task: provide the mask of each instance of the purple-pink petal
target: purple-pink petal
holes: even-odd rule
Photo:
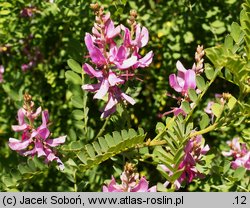
[[[110,70],[109,74],[108,79],[110,86],[114,86],[121,83],[124,83],[124,80],[116,76],[117,75]]]
[[[39,157],[44,156],[46,156],[46,153],[44,152],[44,148],[42,143],[40,141],[36,141],[35,144],[35,149],[37,153],[38,158]]]
[[[102,83],[98,83],[96,84],[86,84],[82,86],[82,89],[85,90],[92,92],[96,92],[99,88],[100,90],[101,84]]]
[[[22,108],[18,110],[18,121],[19,125],[23,125],[25,122],[24,118],[25,116],[24,109]]]
[[[134,44],[138,46],[140,48],[145,47],[143,46],[147,45],[149,39],[149,35],[148,31],[146,27],[142,27],[142,30],[139,24],[138,26],[137,24],[136,29],[136,37],[134,42],[135,42]]]
[[[148,67],[150,65],[153,59],[153,54],[154,56],[153,51],[148,52],[143,58],[142,58],[138,60],[138,67],[143,67],[141,68]]]
[[[38,108],[37,108],[35,113],[31,114],[32,119],[33,119],[37,118],[40,114],[42,110],[42,108],[40,107]]]
[[[98,65],[102,65],[106,64],[106,60],[102,53],[100,49],[94,45],[92,38],[92,37],[88,32],[85,36],[85,43],[89,52],[91,58],[94,63]]]
[[[110,86],[108,80],[106,79],[104,79],[101,83],[100,87],[97,91],[93,98],[96,99],[101,99],[105,96],[108,91]]]
[[[9,138],[9,147],[13,150],[22,150],[28,147],[31,142],[31,140],[29,139],[22,141],[18,140],[14,138]]]
[[[176,66],[176,67],[179,72],[181,72],[185,74],[186,70],[187,71],[183,65],[180,61],[177,61]]]
[[[182,91],[182,88],[177,81],[176,75],[175,74],[171,74],[169,77],[169,83],[170,85],[175,91],[180,92]]]
[[[104,113],[101,114],[101,118],[105,118],[112,114],[116,111],[116,106],[114,106],[110,109],[102,112]]]
[[[185,83],[183,89],[183,90],[187,91],[189,89],[195,89],[196,87],[196,76],[195,71],[191,70],[187,70],[185,74]]]
[[[85,71],[89,76],[90,74],[91,79],[93,77],[99,78],[102,78],[103,77],[103,73],[102,71],[98,71],[94,69],[93,68],[93,67],[86,63],[83,65],[84,72]]]
[[[148,184],[147,180],[143,177],[142,177],[139,182],[135,187],[131,189],[131,192],[148,192]]]
[[[22,125],[12,125],[12,127],[13,131],[18,132],[26,130],[28,127],[28,126],[26,123]]]
[[[131,104],[134,105],[136,103],[134,99],[133,98],[129,96],[124,93],[121,93],[121,97],[123,98]]]
[[[135,56],[131,56],[131,57],[123,61],[122,64],[117,64],[117,67],[120,69],[127,69],[131,67],[132,66],[137,63],[137,57]]]
[[[46,142],[49,146],[54,147],[58,146],[59,145],[64,143],[66,139],[66,136],[62,136],[54,139],[47,139]]]
[[[117,26],[115,29],[113,21],[110,19],[109,19],[106,24],[107,24],[106,31],[107,29],[106,37],[109,39],[113,38],[119,34],[121,29],[120,26]]]

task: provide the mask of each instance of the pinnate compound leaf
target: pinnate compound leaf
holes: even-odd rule
[[[134,129],[130,129],[128,130],[123,130],[120,132],[114,131],[111,136],[111,134],[107,134],[103,137],[99,137],[97,141],[95,141],[91,144],[84,145],[83,147],[75,151],[82,164],[79,165],[79,170],[82,171],[93,167],[115,155],[125,151],[131,148],[133,148],[140,144],[143,144],[146,135],[142,129],[135,131]]]

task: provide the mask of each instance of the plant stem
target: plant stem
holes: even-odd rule
[[[106,118],[104,123],[102,127],[98,133],[95,138],[96,139],[102,135],[105,130],[106,127],[108,123],[110,116]]]
[[[195,132],[190,134],[188,137],[189,138],[191,138],[195,136],[204,134],[209,132],[215,129],[216,129],[216,128],[218,125],[218,123],[213,123],[215,124],[211,125],[206,128],[202,130],[198,131]],[[163,145],[168,143],[164,140],[159,140],[153,139],[152,141],[148,142],[145,143],[144,146],[158,146]],[[162,135],[163,130],[161,133],[156,136],[161,135]]]
[[[218,123],[214,123],[214,124],[209,126],[206,128],[199,131],[197,131],[193,133],[191,133],[189,137],[191,138],[197,136],[197,135],[201,135],[209,132],[215,129],[216,129],[216,128],[218,125]]]

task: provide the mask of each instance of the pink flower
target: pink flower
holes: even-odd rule
[[[27,8],[23,8],[20,13],[21,17],[29,18],[32,17],[37,10],[35,7],[25,7]]]
[[[3,79],[3,74],[5,70],[3,66],[4,65],[0,65],[0,82],[1,84],[4,80]]]
[[[125,100],[131,104],[134,105],[135,103],[134,99],[122,92],[117,86],[118,85],[125,82],[124,80],[118,77],[115,73],[110,70],[108,74],[104,74],[103,71],[95,70],[88,64],[86,62],[83,67],[84,71],[91,77],[96,77],[99,81],[99,83],[95,84],[87,84],[82,86],[82,89],[92,92],[95,92],[94,98],[97,99],[102,99],[107,93],[108,95],[108,101],[101,116],[103,118],[104,118],[115,112],[116,108],[116,104],[122,100]]]
[[[110,182],[107,186],[103,186],[103,192],[156,192],[156,186],[154,186],[150,188],[148,188],[148,181],[143,177],[138,181],[140,182],[134,183],[136,184],[130,186],[126,189],[124,186],[124,185],[117,184],[114,177],[112,175],[112,180]]]
[[[66,136],[62,136],[58,138],[53,139],[49,139],[50,133],[49,128],[48,130],[47,124],[49,120],[49,116],[48,111],[42,111],[40,106],[34,113],[28,112],[22,108],[18,110],[18,121],[19,125],[12,125],[12,129],[17,132],[22,132],[22,136],[21,140],[13,138],[9,138],[9,147],[13,150],[17,151],[20,154],[24,156],[33,156],[37,155],[39,157],[45,157],[45,163],[51,162],[55,160],[59,166],[60,169],[63,170],[64,166],[61,160],[56,156],[54,152],[51,148],[59,145],[65,143]],[[37,129],[33,125],[33,121],[38,117],[41,112],[42,114],[42,123]],[[27,123],[26,118],[28,121]]]
[[[133,29],[130,31],[129,29],[122,25],[115,26],[110,17],[110,13],[104,14],[103,9],[96,4],[96,21],[92,30],[92,34],[86,33],[85,38],[85,43],[88,50],[90,59],[95,66],[94,68],[86,63],[83,66],[84,71],[92,78],[97,78],[97,84],[86,84],[82,86],[82,89],[95,93],[94,99],[102,99],[107,95],[108,99],[101,116],[103,119],[116,111],[116,105],[121,102],[126,101],[134,106],[135,100],[123,92],[122,93],[121,86],[123,85],[130,79],[136,76],[135,69],[148,67],[153,58],[153,52],[151,51],[143,57],[139,54],[139,49],[145,46],[148,42],[148,30],[144,27],[141,28],[140,25],[133,25],[135,30],[135,34]],[[136,35],[134,40],[132,40],[132,35]]]
[[[183,111],[185,110],[181,109],[181,107],[176,108],[178,107],[172,107],[172,110],[166,112],[161,115],[161,117],[165,116],[169,114],[174,113],[174,116],[179,116],[177,115],[182,114],[184,116],[188,115]]]
[[[177,61],[177,62],[176,66],[178,70],[177,77],[175,74],[171,74],[169,77],[169,82],[171,87],[176,91],[181,93],[182,95],[187,96],[188,94],[188,89],[195,89],[196,87],[196,74],[194,70],[190,69],[186,70],[180,61]]]
[[[203,136],[199,135],[198,136],[191,138],[187,143],[184,150],[185,154],[182,161],[179,166],[178,169],[184,169],[182,174],[181,175],[174,183],[176,190],[180,188],[182,183],[184,182],[188,183],[192,182],[193,179],[198,177],[201,178],[204,176],[196,169],[196,163],[200,162],[202,159],[203,155],[205,155],[209,150],[210,149],[208,145],[204,147],[202,143],[202,137]],[[168,172],[170,176],[174,174],[164,165],[160,165],[160,166],[164,171]],[[163,185],[167,186],[169,183],[168,181]]]
[[[139,48],[141,48],[147,45],[149,39],[149,35],[148,31],[146,27],[142,27],[142,30],[139,24],[136,25],[136,31],[135,38],[136,39],[132,40],[130,31],[129,30],[129,29],[123,26],[122,27],[122,28],[125,32],[123,42],[124,40],[124,45],[127,47],[135,46]]]
[[[139,174],[134,172],[136,171],[135,170],[133,164],[129,163],[126,163],[123,171],[120,177],[122,183],[120,184],[118,184],[113,176],[112,175],[112,179],[110,182],[106,187],[104,184],[103,188],[103,192],[156,192],[156,186],[154,186],[150,188],[148,188],[148,181],[143,176],[139,181]]]
[[[239,138],[234,138],[232,141],[228,141],[227,143],[231,149],[229,150],[231,151],[227,152],[223,151],[222,154],[227,157],[230,156],[232,156],[234,159],[234,161],[232,161],[231,165],[233,169],[237,169],[239,167],[243,167],[247,169],[248,170],[250,170],[250,152],[247,148],[245,143],[241,144],[240,145]]]
[[[106,64],[107,63],[102,51],[96,46],[94,45],[93,40],[94,39],[93,36],[88,33],[86,33],[85,38],[85,44],[89,52],[90,57],[93,63],[94,63],[98,66],[102,66]]]

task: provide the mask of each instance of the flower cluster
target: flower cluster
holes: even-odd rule
[[[121,184],[117,184],[114,177],[112,175],[112,179],[110,182],[107,186],[103,186],[103,192],[156,192],[156,186],[154,186],[150,188],[148,188],[148,181],[143,176],[139,181],[139,174],[135,172],[134,165],[130,163],[126,163],[124,167],[124,170],[121,175]]]
[[[204,61],[202,57],[206,54],[205,53],[202,46],[198,46],[195,55],[195,57],[196,63],[194,63],[192,69],[186,69],[180,61],[177,61],[176,65],[177,71],[178,69],[177,75],[172,73],[169,77],[169,83],[171,87],[172,88],[177,92],[181,94],[181,95],[182,96],[177,99],[179,104],[183,101],[191,102],[190,101],[188,91],[189,89],[193,89],[196,90],[196,94],[201,92],[196,88],[196,76],[201,73],[203,72],[203,63]],[[182,106],[179,107],[174,107],[171,111],[165,112],[165,113],[161,115],[164,116],[170,113],[174,113],[176,116],[180,114],[184,115],[185,116],[186,114],[182,108]],[[192,102],[190,106],[192,107]]]
[[[37,11],[38,10],[34,7],[30,6],[31,7],[26,7],[21,10],[20,13],[21,17],[28,18],[32,17]]]
[[[185,154],[182,161],[179,166],[178,169],[183,169],[183,173],[181,175],[174,183],[176,190],[180,188],[182,183],[184,182],[188,183],[192,182],[193,179],[197,177],[203,177],[203,175],[197,170],[196,165],[198,163],[202,160],[203,155],[205,155],[209,150],[210,149],[208,145],[204,146],[202,142],[202,137],[203,136],[199,135],[190,139],[187,143],[184,150]],[[166,166],[162,165],[160,165],[162,169],[172,175],[172,173]],[[169,182],[168,181],[163,185],[168,186]]]
[[[231,141],[228,141],[227,143],[231,149],[229,150],[231,151],[227,152],[223,151],[222,154],[227,157],[230,156],[232,156],[234,160],[234,161],[231,162],[231,165],[233,169],[237,169],[239,167],[243,167],[248,170],[250,170],[250,150],[248,150],[245,143],[241,144],[240,145],[239,138],[235,138]]]
[[[3,65],[0,65],[0,83],[2,83],[4,81],[3,76],[4,70],[5,72]]]
[[[51,162],[55,160],[59,166],[60,169],[63,170],[64,166],[61,160],[56,156],[54,151],[52,148],[64,143],[67,136],[62,136],[58,138],[53,139],[49,139],[51,133],[48,128],[49,116],[48,111],[42,111],[41,107],[37,108],[35,112],[33,109],[34,105],[30,95],[26,94],[24,96],[24,106],[18,110],[18,125],[13,125],[12,128],[15,132],[22,132],[21,140],[13,138],[9,138],[9,147],[13,150],[17,151],[20,154],[24,156],[33,156],[37,155],[37,157],[45,157],[45,163]],[[41,113],[42,119],[42,123],[39,127],[35,128],[35,121]]]
[[[152,62],[153,52],[151,51],[143,57],[139,54],[139,50],[143,47],[147,45],[149,37],[147,29],[137,24],[135,20],[137,15],[135,11],[131,11],[129,22],[131,26],[131,30],[123,25],[115,26],[110,17],[110,13],[105,14],[102,7],[97,4],[93,4],[90,6],[94,9],[96,16],[96,21],[92,30],[92,34],[86,33],[85,38],[85,43],[89,53],[92,63],[94,67],[86,63],[83,66],[84,71],[92,78],[96,78],[99,83],[93,84],[86,84],[82,86],[83,89],[95,93],[94,99],[103,99],[107,94],[108,100],[100,117],[104,118],[115,112],[117,104],[122,101],[126,101],[134,106],[135,100],[126,94],[121,90],[121,86],[125,84],[130,79],[135,76],[135,70],[138,68],[143,68],[148,66]]]
[[[31,34],[30,34],[27,39],[23,40],[25,41],[20,41],[22,42],[24,46],[23,49],[23,53],[28,60],[28,63],[26,63],[22,64],[21,68],[23,72],[27,72],[26,71],[31,69],[35,67],[40,62],[43,60],[43,56],[40,50],[36,47],[31,47],[30,44],[31,40],[35,37]]]

